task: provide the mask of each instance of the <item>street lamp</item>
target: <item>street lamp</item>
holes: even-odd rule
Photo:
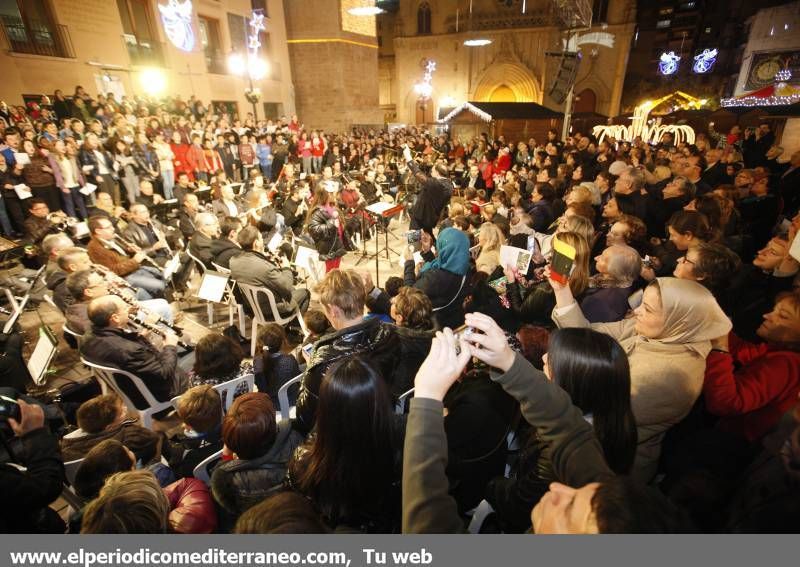
[[[258,119],[257,112],[257,103],[260,99],[261,95],[260,89],[254,86],[254,81],[258,81],[264,78],[269,72],[269,65],[267,61],[256,54],[248,52],[244,55],[234,52],[228,57],[228,69],[232,75],[248,78],[248,89],[245,90],[245,98],[252,104],[254,119],[256,123]]]
[[[254,87],[253,82],[262,80],[269,73],[269,66],[266,60],[262,59],[258,54],[260,43],[259,34],[266,29],[265,16],[262,10],[256,9],[252,13],[246,27],[250,27],[250,31],[247,35],[247,49],[244,55],[235,52],[230,55],[228,61],[228,68],[231,73],[238,76],[244,76],[248,77],[249,88],[245,90],[245,98],[253,105],[253,116],[256,126],[258,121],[257,104],[261,97],[260,88]]]

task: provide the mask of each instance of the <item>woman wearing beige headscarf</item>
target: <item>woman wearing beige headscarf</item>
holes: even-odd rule
[[[672,278],[658,278],[645,289],[642,303],[634,312],[635,316],[618,322],[589,324],[568,287],[549,279],[555,293],[557,304],[553,312],[553,319],[559,327],[589,327],[612,336],[619,342],[628,355],[631,372],[631,402],[637,425],[638,445],[633,474],[645,481],[650,481],[656,472],[663,437],[668,429],[683,419],[689,412],[702,391],[707,356],[711,349],[711,340],[727,334],[731,328],[731,324],[709,291],[697,282]]]

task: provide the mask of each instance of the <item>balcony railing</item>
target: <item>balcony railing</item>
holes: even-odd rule
[[[9,48],[12,52],[64,58],[74,58],[75,54],[67,26],[61,25],[50,27],[43,25],[27,26],[19,20],[15,21],[3,20],[0,24],[1,29]]]
[[[147,66],[155,66],[164,67],[164,51],[162,42],[151,40],[140,39],[133,35],[127,34],[123,34],[122,38],[127,50],[132,65]]]
[[[483,31],[522,28],[529,28],[553,25],[557,24],[553,14],[548,10],[526,15],[515,14],[474,14],[470,27],[468,19],[462,16],[458,18],[459,32],[464,32],[468,30],[477,31]],[[445,21],[445,28],[448,33],[456,33],[456,16],[449,16]]]

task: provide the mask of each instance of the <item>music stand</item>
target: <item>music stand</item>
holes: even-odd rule
[[[390,259],[390,252],[400,256],[400,254],[394,250],[390,249],[389,244],[389,235],[388,224],[392,217],[404,210],[404,205],[388,203],[379,201],[368,206],[364,209],[379,220],[387,219],[387,226],[384,232],[385,238],[384,250],[380,250],[380,239],[376,231],[375,240],[375,252],[373,256],[375,258],[376,276],[376,282],[380,282],[379,273],[379,257],[381,252],[385,250],[387,259]]]
[[[40,386],[45,383],[47,371],[57,351],[58,340],[49,328],[44,324],[39,327],[39,338],[33,351],[27,363],[27,368],[35,384]]]

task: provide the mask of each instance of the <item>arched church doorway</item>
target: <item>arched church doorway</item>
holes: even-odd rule
[[[517,102],[516,96],[514,92],[511,88],[504,84],[497,87],[491,94],[489,98],[489,102]]]
[[[595,112],[596,106],[596,95],[593,90],[587,88],[577,94],[576,100],[574,108],[574,112],[578,113],[589,112]]]

